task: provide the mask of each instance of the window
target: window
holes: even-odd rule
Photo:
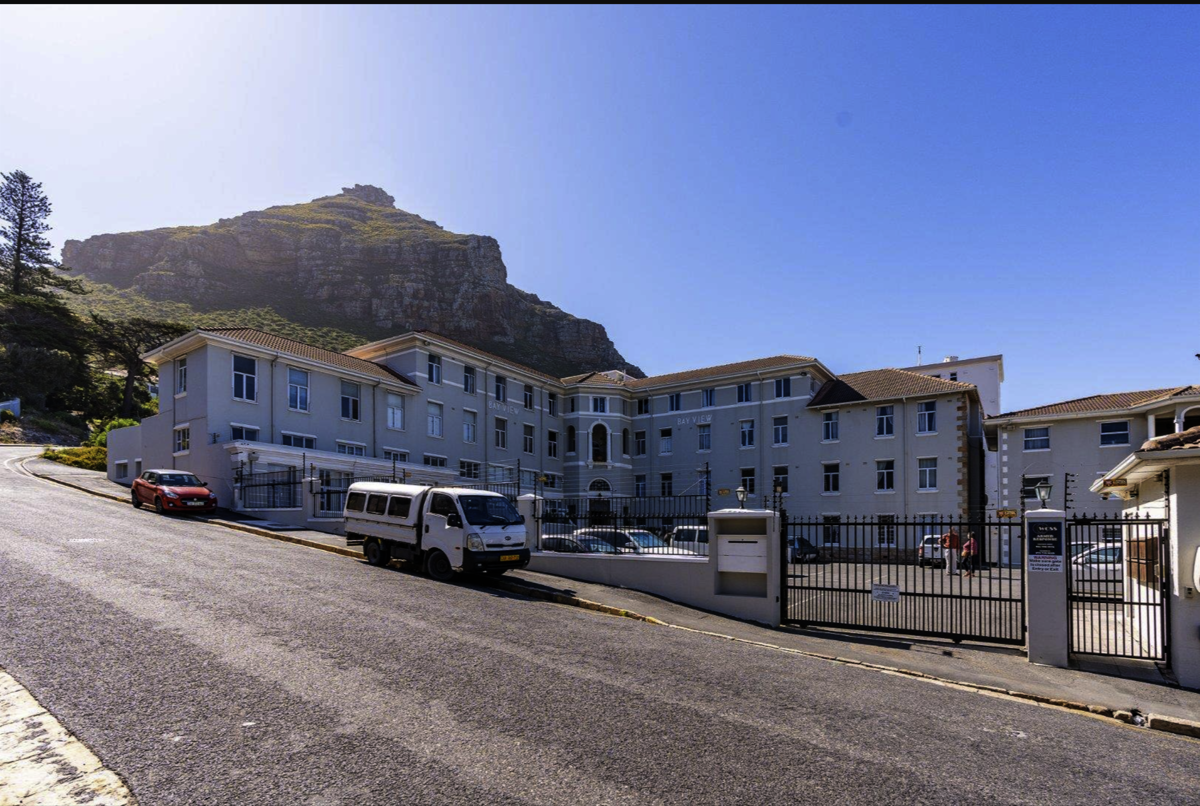
[[[464,410],[463,419],[463,443],[473,444],[477,442],[477,412],[469,410]]]
[[[408,462],[409,456],[408,452],[389,449],[383,449],[383,457],[385,461],[400,462]]]
[[[711,451],[711,425],[703,424],[698,426],[697,432],[698,434],[698,450],[703,451]]]
[[[660,454],[667,455],[672,453],[672,429],[660,429]]]
[[[447,465],[447,457],[425,454],[423,456],[423,464],[426,466],[438,468],[445,468]]]
[[[936,401],[926,401],[918,403],[918,415],[917,432],[924,434],[936,433],[937,429],[936,420]]]
[[[551,458],[558,458],[558,432],[550,429],[547,436],[547,455]]]
[[[714,406],[715,390],[714,388],[706,388],[701,391],[701,407],[705,408]]]
[[[635,497],[645,497],[647,494],[647,479],[646,475],[636,475],[634,479],[634,489],[633,493]]]
[[[894,460],[879,460],[876,462],[877,474],[877,491],[882,492],[894,491]]]
[[[953,372],[949,373],[949,380],[952,381],[957,381],[958,379],[958,373],[956,372]]]
[[[497,449],[507,449],[507,420],[503,418],[496,418],[494,422],[494,444]]]
[[[534,391],[531,385],[527,384],[523,386],[523,404],[525,409],[530,410],[534,409]]]
[[[257,401],[256,390],[256,359],[234,354],[233,359],[233,399],[252,402]]]
[[[231,429],[231,438],[235,441],[258,441],[260,432],[258,428],[234,425]]]
[[[533,425],[529,424],[524,424],[523,429],[523,452],[532,455],[535,451],[535,429]]]
[[[557,416],[557,395],[554,393],[548,393],[547,398],[547,408],[549,416]]]
[[[346,505],[346,509],[350,511],[359,512],[363,511],[366,499],[366,494],[359,492],[348,493]]]
[[[750,382],[737,385],[737,403],[743,403],[752,402],[752,384]]]
[[[839,441],[839,414],[836,410],[831,412],[825,412],[823,416],[823,425],[822,440],[828,442]]]
[[[393,496],[389,498],[388,507],[388,517],[407,519],[409,517],[412,499],[406,496]]]
[[[281,434],[281,444],[285,446],[310,450],[315,449],[315,438],[311,436],[306,436],[288,433]]]
[[[116,478],[123,479],[128,477],[128,461],[120,461],[115,463],[115,468]]]
[[[668,396],[668,412],[676,412],[682,410],[681,399],[681,393],[673,393]]]
[[[775,398],[787,398],[792,396],[791,391],[791,379],[789,378],[775,379]]]
[[[592,399],[592,413],[607,413],[607,398],[605,397],[594,396]]]
[[[787,416],[778,416],[773,418],[773,444],[779,446],[788,444],[788,423]]]
[[[429,383],[437,385],[441,385],[442,381],[442,361],[440,356],[431,353],[428,355],[427,370],[427,376]]]
[[[184,453],[190,451],[190,428],[179,428],[174,431],[174,453]]]
[[[507,402],[507,385],[505,376],[496,375],[494,383],[494,399],[501,402]]]
[[[836,494],[840,493],[840,464],[835,462],[833,463],[823,463],[823,492],[826,494]]]
[[[366,507],[366,514],[382,515],[386,512],[387,495],[377,495],[373,494],[368,496]]]
[[[477,480],[481,478],[481,463],[467,460],[460,460],[459,465],[459,476],[468,479]]]
[[[918,490],[936,490],[938,485],[937,480],[937,458],[922,458],[918,460]]]
[[[1101,433],[1100,442],[1101,446],[1120,445],[1129,445],[1129,421],[1115,422],[1101,423]]]
[[[643,415],[650,413],[650,398],[641,398],[637,400],[637,415]]]
[[[894,436],[894,424],[893,422],[894,406],[880,406],[876,408],[876,436]]]
[[[360,420],[360,388],[359,384],[343,381],[341,383],[341,415],[342,419],[357,421]]]
[[[187,361],[186,357],[181,357],[176,363],[176,394],[183,394],[187,392]]]
[[[346,443],[338,441],[336,446],[336,450],[338,454],[357,456],[365,456],[365,451],[364,446],[358,444]]]
[[[755,429],[754,420],[744,420],[740,422],[740,443],[742,448],[746,448],[753,447],[755,443]]]
[[[427,432],[428,436],[440,438],[443,436],[443,408],[442,404],[433,402],[428,402],[427,407]]]
[[[1024,428],[1024,445],[1023,449],[1026,451],[1041,450],[1048,450],[1050,446],[1049,427]]]
[[[645,456],[647,452],[647,446],[646,431],[642,430],[643,431],[636,431],[634,437],[634,456]]]
[[[746,492],[747,496],[751,496],[755,495],[755,468],[741,468],[741,485]]]
[[[289,367],[288,372],[288,405],[290,410],[305,412],[309,411],[309,372]]]
[[[1050,476],[1022,476],[1022,482],[1021,497],[1026,500],[1036,500],[1038,496],[1035,489],[1039,484],[1050,483]]]
[[[577,453],[577,445],[576,430],[574,426],[569,426],[567,430],[567,446],[566,451],[568,455]]]
[[[463,387],[464,393],[472,395],[476,394],[476,369],[471,366],[464,366]]]
[[[772,490],[781,494],[787,494],[789,491],[789,477],[788,466],[775,466],[773,469],[773,475]]]
[[[569,411],[573,414],[576,410],[576,397],[569,397]]]
[[[660,495],[666,497],[673,495],[673,475],[670,473],[660,474]]]
[[[545,476],[544,488],[555,489],[561,487],[560,476],[557,474],[547,473],[543,475]]]
[[[893,513],[886,515],[880,515],[878,518],[877,541],[879,546],[894,546],[896,543],[896,517]]]
[[[840,529],[841,517],[838,515],[825,515],[822,519],[822,539],[824,544],[828,545],[840,543]]]
[[[630,433],[628,429],[622,429],[622,456],[629,456],[630,442]]]
[[[592,462],[608,462],[608,431],[603,425],[597,424],[592,427],[591,431],[592,453]]]
[[[395,430],[403,430],[405,426],[404,422],[405,400],[402,395],[391,393],[387,393],[387,428]]]

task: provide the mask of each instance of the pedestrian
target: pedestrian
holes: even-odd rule
[[[962,547],[962,565],[965,577],[973,577],[978,568],[978,550],[976,541],[973,532],[969,532],[966,541]]]
[[[957,554],[960,547],[960,537],[956,528],[952,526],[948,531],[941,536],[941,543],[943,550],[943,558],[944,572],[948,575],[955,575],[958,573],[957,562]]]

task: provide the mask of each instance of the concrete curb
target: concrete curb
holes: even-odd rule
[[[489,579],[480,581],[486,586],[532,598],[665,627],[837,664],[856,667],[976,692],[987,695],[1016,699],[1042,706],[1059,708],[1188,738],[1200,740],[1200,722],[1153,714],[1142,714],[1134,710],[1123,710],[971,682],[948,679],[922,672],[823,653],[787,647],[669,623],[647,615],[566,594],[543,590],[510,580]],[[203,522],[254,535],[315,549],[359,560],[365,559],[361,551],[326,544],[220,519],[207,519]],[[26,469],[31,475],[87,493],[125,503],[125,497],[90,489],[55,478],[38,474]]]

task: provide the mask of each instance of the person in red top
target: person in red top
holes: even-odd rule
[[[957,560],[957,556],[960,545],[960,537],[956,528],[952,526],[949,531],[941,536],[941,543],[943,550],[944,566],[944,570],[947,575],[958,574]]]

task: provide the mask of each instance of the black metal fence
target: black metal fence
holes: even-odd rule
[[[1077,516],[1067,521],[1067,581],[1070,625],[1069,644],[1071,653],[1161,661],[1166,658],[1169,617],[1169,570],[1170,554],[1165,521],[1147,517]]]
[[[708,552],[708,498],[704,494],[660,497],[586,497],[562,499],[541,499],[535,512],[538,547],[544,551],[636,555],[706,556]]]
[[[302,472],[299,468],[290,468],[285,470],[247,473],[239,469],[235,475],[235,484],[240,485],[241,503],[244,509],[295,509],[303,507]]]
[[[784,623],[837,627],[1019,644],[1024,641],[1024,543],[1020,521],[930,517],[903,520],[886,516],[861,517],[821,516],[791,519],[781,512],[784,543],[782,563],[786,595],[780,598]]]

